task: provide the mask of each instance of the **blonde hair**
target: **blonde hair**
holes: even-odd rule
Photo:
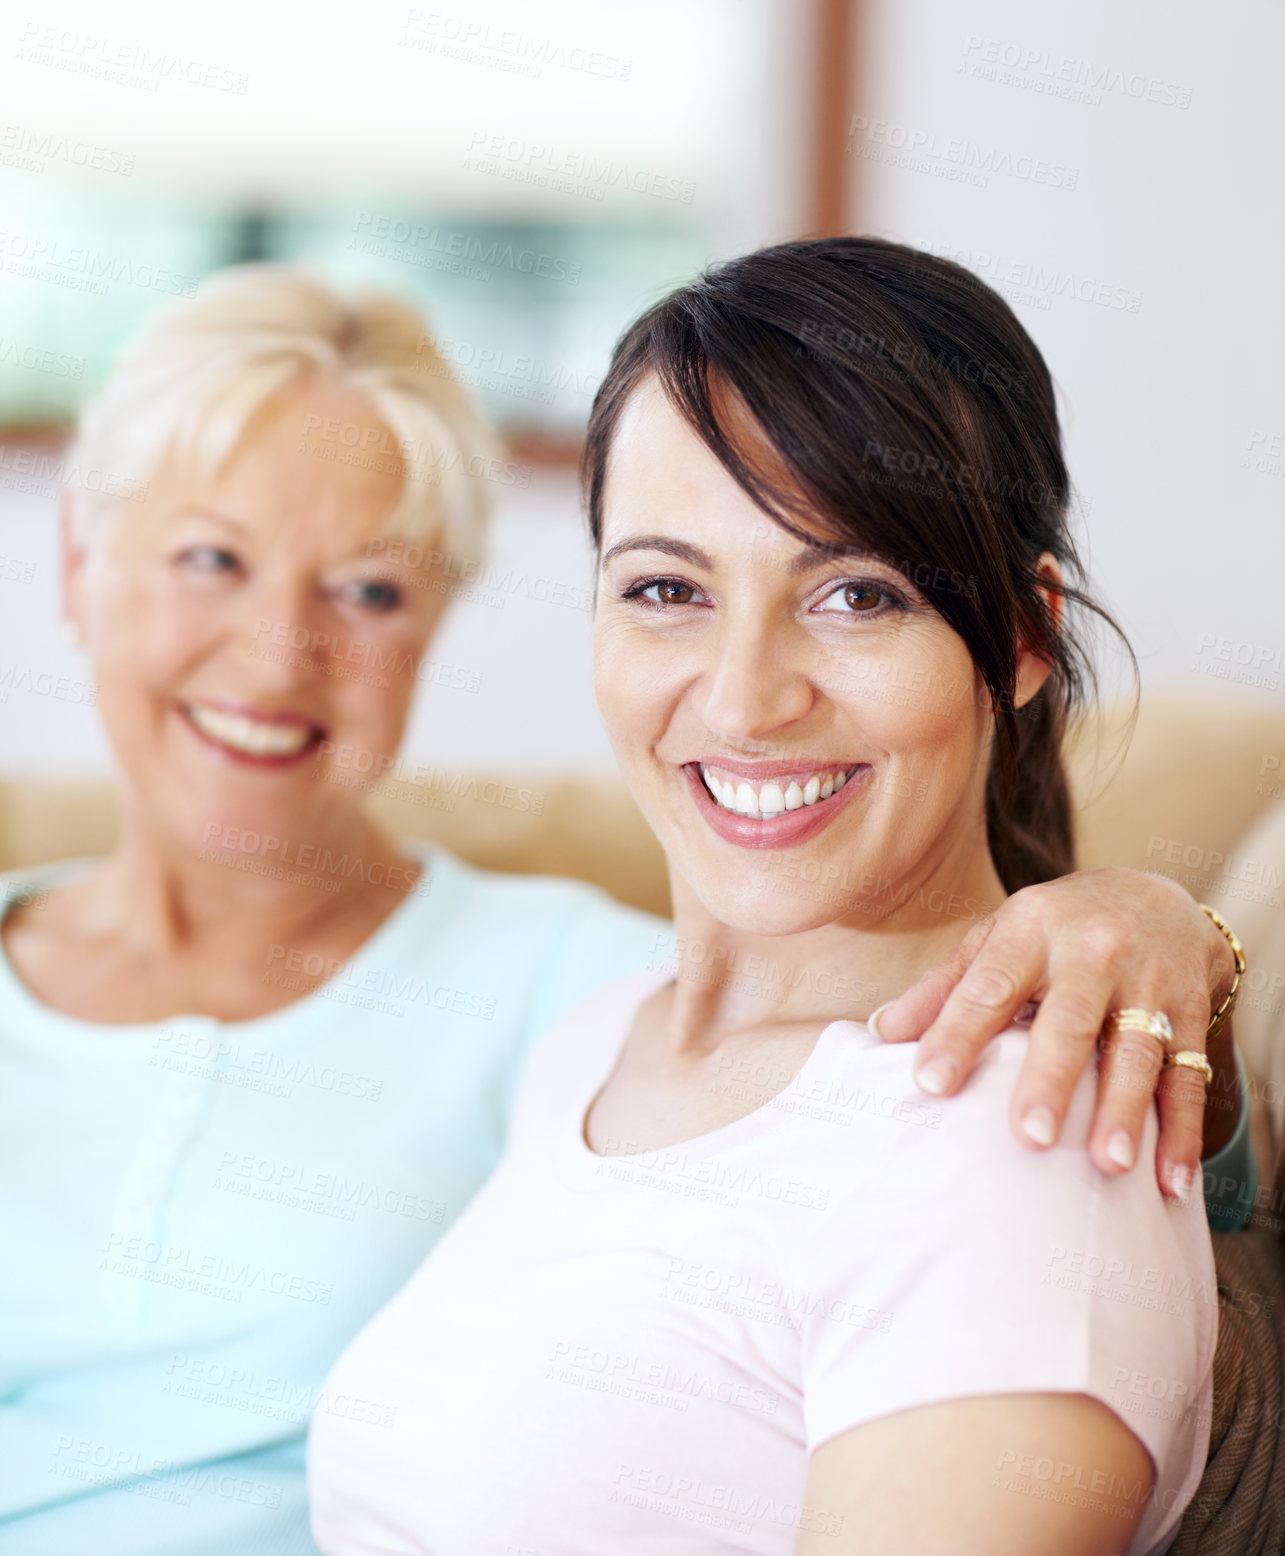
[[[403,490],[388,527],[410,539],[441,538],[451,554],[467,558],[480,553],[492,489],[504,457],[500,445],[433,343],[426,322],[413,306],[391,295],[372,293],[343,298],[322,282],[287,265],[255,264],[228,268],[204,282],[197,296],[160,313],[124,353],[112,377],[82,411],[68,463],[111,473],[110,481],[74,495],[72,514],[78,535],[88,540],[93,527],[119,506],[120,496],[144,487],[167,456],[194,460],[204,473],[215,476],[239,444],[255,414],[275,396],[318,373],[363,396],[392,435],[380,452],[400,455],[406,472]]]

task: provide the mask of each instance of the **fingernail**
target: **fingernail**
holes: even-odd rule
[[[866,1018],[866,1025],[879,1042],[886,1041],[877,1024],[878,1019],[895,1001],[890,999],[878,1007]]]
[[[1051,1146],[1055,1141],[1056,1125],[1052,1112],[1047,1106],[1038,1105],[1029,1109],[1023,1120],[1023,1129],[1027,1136],[1033,1143],[1043,1147]]]
[[[1195,1169],[1189,1166],[1175,1166],[1170,1171],[1169,1177],[1171,1187],[1174,1193],[1184,1205],[1191,1203],[1197,1175]]]
[[[949,1089],[954,1077],[954,1067],[950,1062],[942,1058],[937,1058],[929,1061],[919,1068],[915,1076],[916,1082],[920,1089],[931,1095],[942,1095]]]
[[[1115,1164],[1124,1169],[1131,1169],[1135,1160],[1135,1150],[1132,1138],[1124,1129],[1118,1129],[1111,1136],[1107,1145],[1106,1154]]]

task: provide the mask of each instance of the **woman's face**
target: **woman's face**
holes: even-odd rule
[[[389,563],[385,525],[401,494],[400,463],[392,458],[371,460],[374,469],[324,458],[341,447],[304,433],[333,419],[354,424],[378,447],[386,431],[362,398],[321,382],[286,394],[260,412],[219,477],[204,481],[178,463],[162,467],[149,484],[145,503],[124,503],[85,550],[69,541],[64,559],[68,608],[84,631],[106,728],[140,810],[174,840],[195,848],[229,846],[227,828],[285,841],[331,833],[362,800],[353,776],[376,777],[396,753],[427,640],[448,599],[433,568]]]
[[[621,417],[610,456],[595,632],[597,698],[624,775],[669,856],[671,867],[719,921],[751,933],[784,934],[820,926],[851,913],[886,912],[902,903],[966,917],[970,909],[949,901],[951,884],[992,879],[985,838],[984,790],[993,726],[989,702],[964,642],[894,568],[868,555],[834,555],[799,541],[771,521],[739,487],[676,412],[653,380],[642,384]]]

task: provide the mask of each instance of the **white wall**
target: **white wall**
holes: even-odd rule
[[[1060,388],[1069,459],[1086,508],[1087,561],[1139,653],[1144,687],[1176,683],[1221,687],[1220,672],[1256,680],[1263,695],[1285,699],[1285,623],[1279,578],[1285,566],[1285,182],[1281,152],[1285,144],[1285,13],[1275,0],[1249,0],[1213,7],[1190,0],[1039,0],[883,0],[874,6],[862,70],[862,116],[849,164],[871,231],[955,256],[1001,287],[1045,354]]]

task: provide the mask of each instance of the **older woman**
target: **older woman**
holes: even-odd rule
[[[338,759],[353,748],[391,759],[447,592],[432,568],[390,562],[392,536],[459,557],[473,551],[501,459],[409,308],[386,299],[344,300],[292,271],[260,266],[218,278],[141,338],[82,421],[79,453],[139,501],[76,496],[65,512],[65,611],[87,646],[125,797],[119,839],[107,858],[57,863],[6,882],[0,962],[0,1219],[7,1255],[0,1281],[0,1553],[114,1556],[313,1551],[304,1504],[303,1434],[312,1413],[386,1442],[401,1417],[391,1394],[322,1386],[341,1347],[407,1278],[488,1176],[498,1157],[517,1076],[539,1035],[599,983],[652,961],[657,923],[572,882],[484,875],[435,848],[389,839],[367,819]],[[1232,977],[1227,944],[1183,893],[1150,877],[1111,872],[1041,887],[1002,909],[969,973],[960,962],[888,1015],[896,1036],[915,1035],[957,984],[931,1038],[963,1077],[980,1042],[1007,1023],[1009,1001],[1045,997],[1015,1122],[1048,1143],[1097,1033],[1066,1019],[1086,972],[1084,945],[1106,946],[1113,969],[1100,1002],[1166,1005],[1190,1046]],[[1155,1066],[1105,1088],[1091,1148],[1099,1169],[1117,1175],[1134,1156],[1150,1107]],[[1165,1079],[1157,1173],[1168,1188],[1199,1161],[1201,1103]],[[1006,977],[999,1005],[976,1005],[1000,970]]]
[[[590,522],[601,549],[595,647],[597,697],[624,774],[670,859],[677,961],[602,989],[545,1040],[525,1076],[501,1167],[408,1286],[348,1349],[328,1386],[387,1399],[397,1412],[387,1432],[319,1416],[311,1440],[314,1529],[326,1553],[813,1553],[1160,1553],[1204,1469],[1217,1313],[1210,1237],[1199,1203],[1166,1201],[1150,1173],[1101,1178],[1086,1163],[1094,1078],[1079,1075],[1061,1148],[1031,1158],[1002,1125],[1027,1042],[1019,1024],[998,1038],[951,1110],[934,1112],[915,1080],[911,1054],[872,1035],[870,1008],[836,1021],[823,992],[835,964],[888,994],[913,985],[1011,892],[1066,868],[1072,823],[1059,746],[1083,667],[1067,608],[1092,605],[1068,580],[1067,483],[1049,374],[1038,352],[1001,299],[952,263],[874,240],[839,239],[773,248],[720,267],[648,312],[622,339],[594,406],[585,458]],[[877,449],[913,447],[937,474],[911,485],[885,481]],[[1148,1417],[1129,1413],[1127,1382],[1157,1379],[1185,1408]],[[1200,1034],[1177,1054],[1149,1035],[1152,1064],[1202,1068]],[[873,695],[882,680],[910,694]]]

